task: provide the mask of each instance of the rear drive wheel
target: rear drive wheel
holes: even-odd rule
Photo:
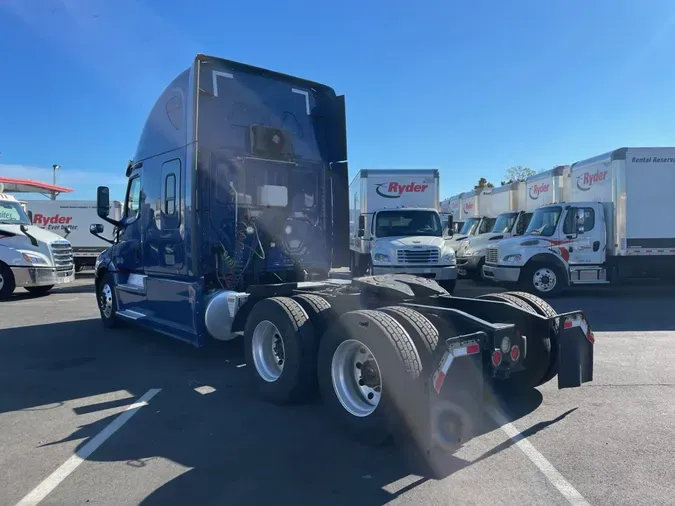
[[[537,263],[526,266],[521,275],[521,285],[525,287],[526,291],[537,295],[541,297],[553,297],[557,295],[564,289],[566,282],[562,269],[553,264],[546,264]]]
[[[117,306],[117,302],[112,275],[106,274],[98,285],[97,290],[97,301],[102,322],[105,328],[113,328],[119,324],[119,320],[115,313]]]
[[[34,295],[45,295],[55,286],[53,285],[48,285],[46,286],[45,286],[26,287],[26,290],[30,293]]]
[[[402,429],[403,416],[420,412],[419,404],[424,402],[419,379],[422,372],[422,366],[418,352],[411,338],[392,316],[379,311],[359,310],[343,314],[336,323],[330,327],[320,343],[318,357],[318,374],[320,391],[329,415],[344,427],[353,438],[363,443],[376,446],[388,440],[390,435]]]
[[[523,333],[527,339],[526,355],[523,360],[524,371],[513,373],[507,381],[508,384],[515,387],[532,388],[541,385],[550,366],[552,357],[550,336],[546,336],[540,337],[527,335],[527,329]],[[509,293],[495,293],[482,295],[476,298],[505,302],[531,313],[537,314],[535,310],[524,300]]]
[[[253,371],[255,384],[262,397],[271,402],[279,404],[305,401],[316,387],[316,346],[314,329],[307,314],[298,302],[288,297],[274,297],[259,301],[253,308],[248,316],[244,331],[245,343],[245,354],[247,366]]]
[[[431,367],[432,357],[438,345],[439,339],[439,333],[437,329],[425,315],[413,309],[401,306],[390,306],[381,308],[379,310],[390,315],[403,327],[410,337],[415,345],[419,354],[423,367]]]
[[[291,297],[294,301],[298,302],[306,313],[313,326],[317,342],[321,338],[330,324],[336,317],[334,312],[329,302],[321,296],[313,294],[302,294]]]
[[[549,318],[557,316],[557,313],[553,307],[541,298],[526,292],[507,292],[508,294],[522,299],[529,304],[530,304],[534,311],[541,315]],[[559,323],[556,321],[552,330],[550,338],[551,344],[551,351],[549,368],[539,384],[543,384],[551,380],[557,375],[558,369],[558,343]]]
[[[10,298],[13,293],[15,289],[15,280],[12,272],[6,264],[0,262],[0,300],[5,300]]]

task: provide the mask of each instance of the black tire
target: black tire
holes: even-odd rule
[[[477,297],[479,299],[493,300],[500,302],[505,302],[518,307],[536,315],[536,311],[526,302],[520,298],[513,296],[506,292],[499,292],[497,293],[484,294]]]
[[[114,312],[117,310],[117,299],[114,287],[113,278],[111,274],[106,274],[96,286],[97,292],[97,303],[102,322],[104,327],[109,328],[117,327],[121,322]]]
[[[535,263],[526,265],[520,276],[519,284],[523,287],[525,291],[541,297],[554,297],[560,294],[567,285],[566,275],[558,265],[550,264]],[[534,281],[534,275],[541,269],[547,269],[555,275],[556,282],[553,288],[548,291],[542,291]]]
[[[16,288],[14,276],[11,270],[6,264],[0,262],[0,300],[6,300],[10,298]]]
[[[476,270],[472,271],[471,272],[469,277],[476,283],[479,283],[483,281],[482,270],[483,266],[485,262],[485,258],[483,256],[479,262]]]
[[[255,384],[262,397],[267,401],[277,404],[284,404],[306,401],[316,389],[316,345],[314,328],[306,312],[298,302],[288,297],[274,297],[261,300],[255,304],[248,316],[244,332],[246,365],[252,370]],[[282,367],[279,375],[275,379],[265,374],[263,365],[260,356],[254,351],[260,349],[254,345],[254,333],[260,324],[268,325],[263,322],[271,323],[279,333],[274,335],[280,340],[283,347],[279,357]],[[258,330],[260,336],[264,326]]]
[[[405,431],[406,418],[422,411],[421,405],[425,405],[425,397],[420,390],[422,386],[420,379],[422,372],[422,366],[419,354],[411,338],[392,316],[379,311],[367,310],[358,310],[342,314],[336,323],[330,327],[320,343],[317,366],[320,391],[329,416],[343,427],[354,440],[376,447],[389,440],[392,435]],[[334,354],[343,343],[354,340],[365,346],[375,358],[380,372],[381,398],[373,411],[362,416],[353,415],[342,403],[336,393],[332,373],[332,365]]]
[[[317,342],[325,332],[332,321],[337,317],[329,302],[321,296],[313,294],[302,294],[291,297],[292,299],[299,303],[308,316],[313,326]]]
[[[431,367],[432,357],[438,345],[439,339],[439,333],[437,329],[426,316],[419,312],[410,308],[399,306],[389,306],[378,309],[381,311],[390,315],[400,324],[401,324],[412,340],[415,345],[420,356],[423,368]]]
[[[24,288],[30,293],[33,295],[38,295],[36,296],[45,295],[55,286],[53,285],[48,285],[46,286],[42,286],[28,287]]]
[[[538,296],[525,292],[506,292],[509,294],[522,299],[529,303],[536,312],[542,316],[551,318],[557,316],[557,313],[552,306]],[[550,338],[551,344],[551,351],[549,368],[539,384],[543,384],[551,380],[557,375],[558,369],[558,343],[559,323],[556,319]]]
[[[443,288],[450,294],[452,294],[456,287],[457,282],[456,278],[455,280],[452,280],[438,281],[438,284]]]
[[[512,387],[521,388],[533,388],[542,384],[544,378],[551,364],[552,356],[552,349],[550,336],[545,336],[538,339],[528,335],[524,332],[527,338],[527,352],[523,361],[524,371],[513,373],[505,383]],[[534,314],[537,314],[534,308],[524,300],[512,294],[504,292],[482,295],[476,298],[506,302]]]

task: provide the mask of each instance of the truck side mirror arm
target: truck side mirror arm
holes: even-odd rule
[[[99,224],[94,224],[90,225],[90,232],[91,234],[112,245],[114,244],[114,241],[105,237],[104,238],[101,234],[104,229],[103,225]]]

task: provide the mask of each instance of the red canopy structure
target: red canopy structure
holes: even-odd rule
[[[9,193],[39,193],[53,199],[58,195],[62,193],[72,193],[74,190],[70,188],[50,184],[28,179],[9,178],[0,176],[0,192]]]

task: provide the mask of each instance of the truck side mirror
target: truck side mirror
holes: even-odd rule
[[[31,224],[33,224],[33,214],[31,210],[28,210],[27,212],[27,216]]]
[[[110,212],[109,193],[109,188],[105,186],[99,186],[97,189],[97,215],[102,218],[107,218]]]
[[[91,224],[89,229],[91,234],[101,239],[110,244],[114,244],[114,241],[105,237],[104,237],[99,234],[102,234],[104,230],[104,225],[99,223],[97,224]]]
[[[577,234],[583,234],[585,229],[584,227],[585,219],[585,213],[583,209],[579,208],[578,210],[577,208],[576,219],[576,230]]]

